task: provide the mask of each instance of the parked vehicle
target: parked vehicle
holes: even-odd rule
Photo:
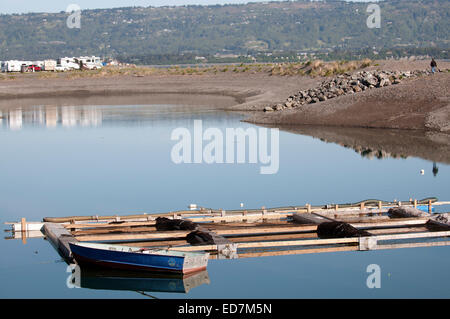
[[[30,72],[37,72],[42,71],[42,69],[39,65],[33,64],[28,66],[27,67],[27,71]]]
[[[83,66],[84,67],[89,70],[92,70],[101,69],[103,66],[102,62],[100,58],[95,56],[90,56],[92,57],[80,57],[76,59],[78,62],[78,63],[82,62]]]
[[[69,70],[69,68],[68,67],[57,64],[55,67],[55,71],[60,72],[70,71]]]
[[[55,71],[56,66],[57,64],[56,60],[45,60],[43,63],[43,70],[46,71]]]
[[[10,61],[5,61],[5,72],[21,72],[22,65],[25,64],[21,61],[13,60],[8,60]]]
[[[65,57],[57,60],[57,66],[61,67],[59,69],[64,71],[71,70],[79,70],[80,68],[80,66],[76,58],[73,58]]]

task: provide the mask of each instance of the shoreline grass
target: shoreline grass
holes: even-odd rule
[[[305,62],[265,63],[220,65],[200,66],[187,66],[185,67],[178,65],[167,67],[129,66],[107,66],[97,70],[78,70],[63,72],[41,72],[36,75],[39,79],[58,78],[66,78],[70,79],[83,78],[103,78],[119,76],[134,76],[138,77],[151,76],[166,76],[177,75],[190,76],[213,75],[224,73],[243,74],[266,74],[272,76],[297,76],[324,77],[351,72],[360,69],[373,65],[372,61],[368,59],[354,61],[340,61],[326,62],[319,60],[313,60]],[[14,75],[8,75],[2,74],[1,80],[9,79],[11,80],[19,78],[24,75],[19,73]]]

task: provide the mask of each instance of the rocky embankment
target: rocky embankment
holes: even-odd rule
[[[371,128],[396,129],[450,132],[450,74],[447,67],[445,71],[430,75],[428,71],[360,71],[352,75],[348,74],[327,79],[310,89],[305,89],[289,96],[283,104],[253,114],[246,121],[251,123],[274,126],[283,125],[304,125]]]
[[[403,80],[431,74],[431,72],[427,70],[403,71],[380,71],[375,70],[371,71],[362,71],[352,74],[346,73],[324,81],[317,87],[306,90],[300,91],[296,94],[289,96],[285,102],[263,108],[265,112],[278,111],[285,109],[297,108],[309,104],[317,103],[345,95],[359,93],[371,89],[379,88],[393,85],[400,84]]]

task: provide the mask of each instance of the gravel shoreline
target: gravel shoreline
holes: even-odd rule
[[[359,93],[343,95],[318,103],[300,105],[295,108],[285,108],[276,112],[260,112],[245,121],[256,124],[285,125],[316,125],[346,127],[397,129],[418,130],[430,130],[442,132],[450,132],[450,72],[441,72],[433,75],[421,76],[405,80],[398,84],[363,91]]]

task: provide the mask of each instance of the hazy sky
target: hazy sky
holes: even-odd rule
[[[0,13],[16,13],[39,12],[56,12],[65,11],[69,4],[77,4],[83,9],[108,8],[117,7],[138,6],[142,6],[146,7],[151,6],[176,5],[193,4],[208,5],[215,4],[236,3],[257,2],[261,2],[261,0],[190,0],[38,0],[0,0]],[[361,0],[367,2],[377,2],[368,0]]]

